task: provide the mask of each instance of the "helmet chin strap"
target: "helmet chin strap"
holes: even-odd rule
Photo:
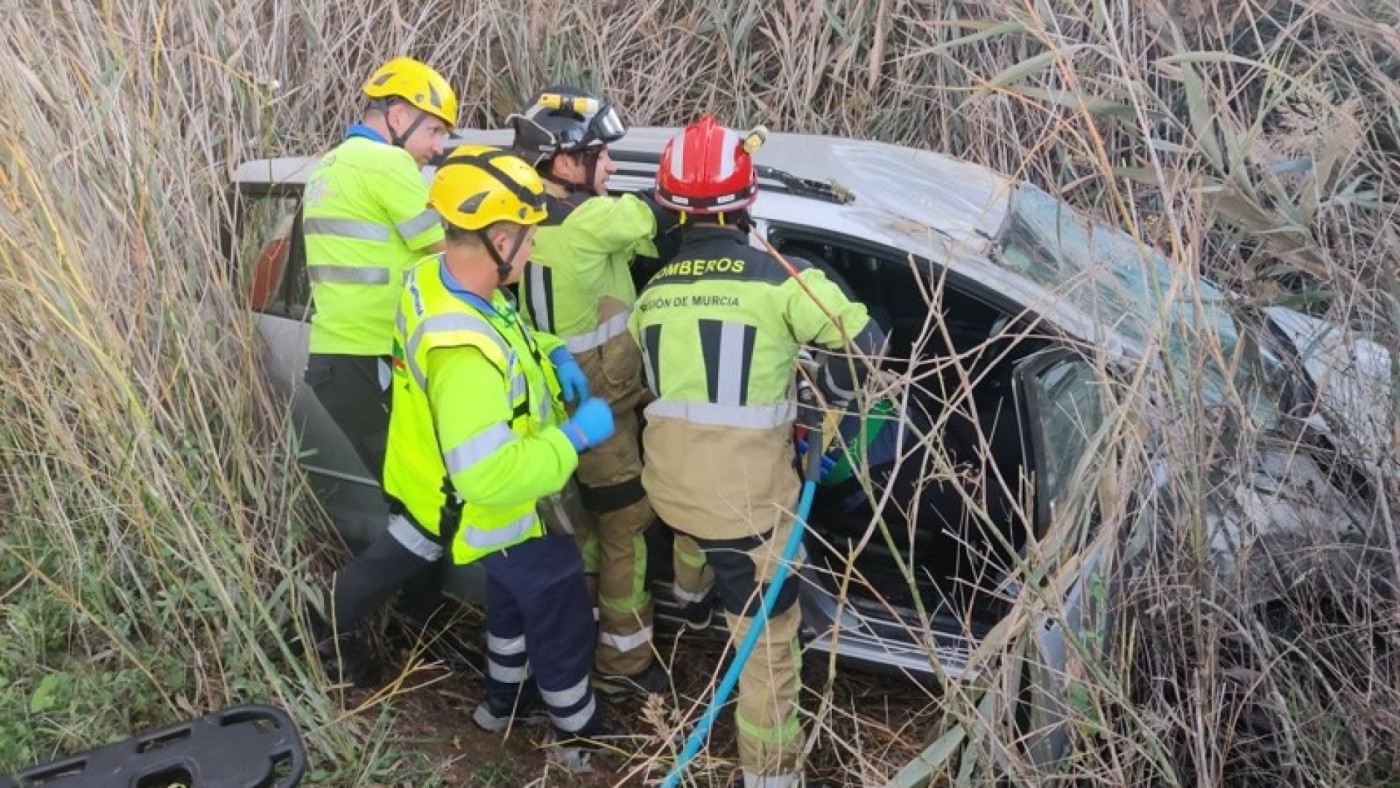
[[[526,233],[522,232],[517,234],[507,255],[503,256],[497,251],[486,230],[482,229],[476,232],[496,265],[498,284],[504,285],[511,272],[512,267],[509,261],[514,259],[524,241]]]
[[[417,116],[414,120],[402,134],[397,131],[389,118],[389,111],[396,102],[392,101],[384,109],[384,122],[391,135],[391,144],[396,147],[404,148],[407,140],[411,137],[418,127],[426,118],[426,113],[419,111]]]
[[[542,178],[564,188],[571,193],[576,192],[586,192],[597,194],[594,188],[598,161],[600,153],[600,148],[590,148],[580,152],[584,160],[585,176],[583,183],[577,183],[565,180],[556,176],[550,170],[540,174]]]
[[[565,189],[571,193],[583,189],[580,185],[555,176],[550,172],[541,173],[541,178]]]
[[[601,153],[601,148],[589,148],[582,154],[585,162],[585,184],[583,188],[598,194],[595,187],[596,181],[596,174],[598,163]]]

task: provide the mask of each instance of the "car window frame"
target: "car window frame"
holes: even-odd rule
[[[264,200],[292,200],[295,215],[288,239],[288,250],[281,277],[266,307],[253,310],[257,314],[309,323],[314,312],[306,267],[303,225],[304,204],[302,197],[304,190],[303,184],[247,181],[238,183],[230,190],[228,198],[232,220],[221,233],[221,243],[227,262],[237,281],[242,281],[245,266],[256,264],[256,260],[238,260],[240,242],[246,229],[246,219],[251,201]],[[299,281],[302,296],[294,305],[288,301]],[[259,245],[266,243],[269,239],[256,239]]]
[[[1079,364],[1089,371],[1095,382],[1100,387],[1106,383],[1106,379],[1095,365],[1082,354],[1070,348],[1061,346],[1043,350],[1018,362],[1012,374],[1013,393],[1019,413],[1022,435],[1022,456],[1028,459],[1034,482],[1034,510],[1032,531],[1039,538],[1046,534],[1053,516],[1054,497],[1046,494],[1045,470],[1048,466],[1047,448],[1040,432],[1041,416],[1046,403],[1032,382],[1054,368],[1067,364]],[[1098,405],[1100,424],[1086,437],[1092,451],[1106,413],[1106,405],[1100,393]],[[1096,532],[1100,524],[1101,516],[1096,495],[1091,497],[1091,521],[1089,536]],[[1080,474],[1086,459],[1081,456],[1074,464],[1071,480]]]
[[[944,281],[946,287],[951,287],[966,296],[980,301],[989,307],[1011,315],[1027,316],[1031,314],[1025,305],[1017,303],[991,288],[983,285],[947,265],[925,256],[915,254],[875,241],[855,237],[834,231],[801,225],[790,221],[759,219],[760,224],[765,228],[765,238],[776,249],[787,243],[802,242],[836,246],[864,255],[881,259],[883,264],[905,265],[911,257],[926,281]]]

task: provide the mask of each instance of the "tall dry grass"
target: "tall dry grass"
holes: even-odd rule
[[[250,697],[284,702],[309,734],[322,784],[429,780],[395,741],[393,713],[346,714],[313,676],[285,664],[266,640],[304,579],[319,515],[305,503],[287,413],[256,375],[259,348],[218,242],[230,169],[245,158],[324,151],[357,108],[356,87],[378,60],[403,52],[431,61],[461,88],[466,124],[495,124],[540,84],[570,80],[607,91],[633,123],[676,124],[710,110],[731,123],[886,140],[948,152],[1036,182],[1168,251],[1184,271],[1206,271],[1264,304],[1298,305],[1400,348],[1395,211],[1400,169],[1400,11],[1384,0],[1284,0],[1225,4],[1071,0],[1009,3],[850,0],[834,3],[431,2],[114,0],[105,4],[19,4],[0,9],[0,130],[0,291],[7,384],[0,396],[1,499],[7,518],[0,536],[0,770],[102,742],[134,728]],[[1323,543],[1297,552],[1325,569],[1274,578],[1291,603],[1259,614],[1237,586],[1222,588],[1199,544],[1207,514],[1198,505],[1171,511],[1172,538],[1129,556],[1147,571],[1125,587],[1116,627],[1077,644],[1067,677],[1076,754],[1058,769],[1077,779],[1115,784],[1238,781],[1350,784],[1394,779],[1396,753],[1393,599],[1381,590],[1396,579],[1392,466],[1370,491],[1372,550],[1340,555]],[[823,751],[858,783],[891,777],[911,754],[929,749],[899,780],[982,781],[993,771],[1027,782],[1049,779],[1026,760],[1012,710],[1019,656],[1041,616],[1065,617],[1053,584],[1073,575],[1067,556],[1089,514],[1064,520],[1020,569],[1026,581],[1013,614],[977,658],[999,675],[1001,693],[957,685],[929,698],[928,726],[902,727],[827,691],[816,722]],[[1171,486],[1188,502],[1231,480],[1201,473],[1201,459],[1226,439],[1247,454],[1260,452],[1259,435],[1230,432],[1186,394]],[[1117,394],[1123,426],[1105,435],[1127,473],[1147,463],[1130,418],[1155,383],[1146,371]],[[1084,477],[1106,523],[1128,523],[1177,503],[1133,500],[1104,478]]]

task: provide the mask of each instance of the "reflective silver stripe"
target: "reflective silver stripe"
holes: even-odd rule
[[[680,133],[673,137],[670,146],[672,156],[671,161],[671,174],[678,179],[685,179],[684,160],[684,156],[685,142],[684,133]]]
[[[307,235],[324,235],[378,242],[386,242],[390,240],[390,233],[387,227],[370,222],[351,219],[323,217],[314,217],[303,220],[303,232]]]
[[[549,296],[546,285],[546,268],[540,264],[529,265],[529,290],[533,316],[538,330],[549,332],[553,330],[550,322],[549,307]]]
[[[591,697],[583,709],[573,714],[566,716],[559,716],[551,713],[550,717],[554,725],[565,732],[573,733],[583,728],[592,718],[596,712],[596,699]]]
[[[649,626],[636,633],[629,635],[617,635],[609,633],[599,633],[599,643],[610,646],[620,652],[627,652],[648,645],[653,639],[653,628]]]
[[[405,548],[417,556],[427,561],[435,562],[442,556],[443,548],[414,526],[402,515],[396,515],[391,517],[388,527],[389,534]]]
[[[799,784],[797,775],[765,776],[745,771],[743,775],[744,788],[790,788]]]
[[[762,429],[780,427],[789,424],[796,419],[797,411],[796,405],[792,401],[770,405],[750,405],[746,406],[722,405],[705,402],[670,400],[655,400],[645,408],[645,414],[649,417],[668,417],[702,425]]]
[[[627,332],[628,321],[630,314],[630,310],[614,316],[601,324],[594,330],[587,333],[564,338],[565,344],[569,351],[573,353],[581,353],[598,347],[613,338]]]
[[[517,398],[528,395],[528,384],[527,380],[523,374],[517,373],[512,377],[511,382],[510,397],[512,405]]]
[[[646,385],[649,390],[654,393],[658,392],[656,371],[653,362],[652,353],[644,342],[642,345],[642,356],[644,376]]]
[[[721,324],[718,360],[719,365],[716,398],[720,405],[741,405],[744,393],[742,385],[745,368],[744,349],[745,325],[726,321]]]
[[[524,634],[506,639],[488,633],[487,642],[488,651],[499,656],[508,656],[523,653],[526,649],[526,640]]]
[[[822,385],[827,391],[836,395],[848,401],[855,398],[856,392],[844,389],[835,384],[830,371],[830,364],[835,363],[849,363],[848,361],[829,358],[822,366]]]
[[[498,422],[458,444],[443,455],[448,474],[453,476],[467,470],[513,440],[514,434],[505,422]]]
[[[732,175],[737,165],[737,151],[741,142],[738,136],[733,130],[726,128],[723,133],[723,141],[719,149],[720,154],[718,179],[723,180]]]
[[[445,314],[430,317],[420,322],[407,342],[404,350],[407,363],[420,388],[426,388],[426,372],[418,366],[417,351],[426,333],[443,333],[456,330],[469,330],[479,333],[495,342],[503,355],[508,357],[510,352],[508,347],[489,324],[479,317],[463,314]]]
[[[480,549],[488,549],[506,546],[519,541],[527,534],[539,517],[533,510],[525,515],[498,528],[482,529],[468,525],[465,530],[464,539],[469,546]]]
[[[435,210],[429,207],[416,216],[397,224],[396,227],[401,237],[406,238],[411,238],[439,224],[442,216]]]
[[[528,677],[530,667],[528,663],[518,667],[510,667],[502,666],[488,658],[488,676],[497,681],[514,684],[522,682]]]
[[[589,689],[589,678],[585,677],[574,685],[563,690],[554,691],[540,690],[541,699],[549,706],[556,708],[566,708],[571,707],[582,701]]]
[[[700,592],[690,592],[683,589],[678,585],[673,585],[673,596],[679,602],[686,604],[703,602],[708,596],[712,588],[712,586]]]
[[[368,284],[389,284],[391,277],[390,269],[386,267],[374,267],[351,265],[321,264],[323,265],[308,265],[307,270],[310,281],[314,283]]]

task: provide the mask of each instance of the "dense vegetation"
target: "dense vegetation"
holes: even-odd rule
[[[0,94],[0,356],[7,371],[0,410],[0,772],[124,736],[128,732],[246,699],[272,700],[292,708],[314,751],[317,782],[431,784],[423,760],[402,746],[393,704],[349,709],[305,667],[292,667],[269,636],[330,550],[311,550],[324,527],[295,466],[297,447],[284,406],[259,378],[257,337],[240,303],[243,282],[221,257],[227,178],[241,159],[321,152],[356,111],[358,85],[377,62],[401,51],[431,62],[460,87],[467,125],[495,125],[538,85],[569,80],[605,90],[634,124],[677,124],[710,110],[731,123],[892,141],[951,153],[1033,181],[1248,295],[1244,308],[1286,303],[1356,328],[1396,351],[1400,336],[1400,10],[1388,0],[1267,0],[1244,4],[1113,0],[999,3],[905,0],[521,3],[420,0],[372,4],[327,0],[114,0],[104,3],[16,3],[0,9],[0,62],[9,84]],[[1397,606],[1391,593],[1400,565],[1392,512],[1396,490],[1393,444],[1370,487],[1371,544],[1360,554],[1317,543],[1298,553],[1324,569],[1276,577],[1289,594],[1265,611],[1211,585],[1190,540],[1202,513],[1179,511],[1177,536],[1126,594],[1134,611],[1104,638],[1129,645],[1083,644],[1070,677],[1075,755],[1062,769],[1104,783],[1382,784],[1400,772]],[[989,766],[1030,778],[1004,711],[1012,682],[983,703],[959,687],[928,698],[921,724],[864,736],[842,699],[818,708],[823,749],[860,785],[890,776],[928,743],[927,771],[953,777],[959,751],[967,781],[982,782]],[[1034,613],[1057,610],[1030,582],[1014,615],[977,659],[1012,666]],[[1223,432],[1203,413],[1173,451],[1199,458]],[[1104,522],[1128,520],[1123,497],[1105,496]],[[1031,577],[1058,565],[1049,546],[1026,565]],[[1130,466],[1137,447],[1124,434],[1119,451]]]

